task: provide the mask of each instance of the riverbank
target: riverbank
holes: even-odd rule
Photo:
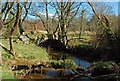
[[[91,45],[90,45],[86,47],[82,47],[78,46],[74,47],[68,49],[68,53],[76,57],[79,57],[80,59],[87,60],[89,62],[93,62],[102,61],[100,60],[105,61],[114,61],[118,63],[120,62],[119,58],[120,60],[119,53],[119,49],[114,49],[110,48],[112,49],[102,48],[96,48]]]
[[[8,53],[3,50],[2,55],[3,62],[3,66],[7,66],[2,68],[7,69],[9,70],[5,72],[7,73],[6,74],[3,72],[4,77],[2,78],[5,79],[9,74],[12,79],[18,78],[16,79],[24,79],[22,78],[31,79],[47,79],[51,78],[49,79],[54,78],[54,79],[58,78],[63,80],[65,78],[71,79],[71,78],[75,79],[82,78],[86,77],[90,79],[91,77],[91,71],[94,71],[100,73],[98,70],[102,68],[98,68],[97,69],[96,71],[95,69],[96,67],[95,66],[97,66],[101,65],[103,70],[103,71],[107,71],[103,67],[107,65],[109,66],[107,63],[109,62],[107,59],[105,64],[105,61],[103,60],[101,61],[104,61],[99,63],[99,61],[102,59],[97,54],[93,47],[88,46],[87,48],[85,47],[77,47],[67,50],[67,52],[51,51],[52,56],[47,53],[45,48],[43,48],[36,46],[32,44],[26,45],[28,44],[19,43],[15,43],[14,41],[15,49],[15,50],[18,54],[16,61]],[[108,75],[111,74],[109,71],[114,71],[111,73],[115,74],[113,73],[119,72],[119,68],[117,72],[116,70],[116,62],[114,66],[113,63],[114,63],[113,61],[111,62],[110,63],[110,67],[111,66],[110,70],[108,69]],[[3,44],[7,47],[8,47],[8,41],[6,40],[4,40]],[[92,67],[90,67],[94,62],[98,62],[97,65],[94,65],[94,66],[95,68]],[[96,57],[93,55],[96,54]],[[117,65],[118,68],[120,66],[118,65]],[[54,56],[54,58],[50,58]],[[98,77],[96,76],[93,77],[94,80],[94,77]],[[71,58],[67,58],[70,57],[71,55]],[[97,51],[99,54],[100,50],[99,52]],[[113,70],[111,70],[112,67]],[[62,60],[61,58],[62,56]],[[105,67],[107,68],[109,67]],[[115,70],[116,72],[114,72]],[[77,81],[76,79],[75,81]]]

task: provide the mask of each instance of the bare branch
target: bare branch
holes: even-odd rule
[[[7,22],[3,23],[3,25],[7,25],[11,23],[14,19],[15,17],[13,15],[12,19]]]
[[[14,2],[13,2],[9,5],[11,6],[7,8],[9,9],[6,10],[5,16],[3,20],[3,23],[5,21],[8,14],[12,8],[14,4]]]
[[[8,2],[6,2],[4,8],[2,8],[1,13],[3,14],[7,8],[8,4]]]
[[[48,28],[47,30],[44,20],[41,18],[40,14],[38,14],[34,12],[33,14],[35,14],[32,16],[35,16],[39,17],[43,24],[43,26],[44,26],[46,31],[48,32]]]
[[[68,20],[68,23],[70,23],[75,16],[76,16],[79,9],[82,3],[80,3],[78,7],[71,18]]]
[[[96,16],[97,18],[101,20],[101,18],[100,18],[95,10],[95,9],[92,4],[91,4],[89,0],[87,0],[88,4],[91,6],[92,10]]]
[[[31,1],[29,5],[27,9],[25,4],[24,7],[26,11],[25,15],[22,20],[22,22],[25,20],[28,14],[28,10],[29,10],[32,3]]]

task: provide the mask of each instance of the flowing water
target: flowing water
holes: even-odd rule
[[[69,59],[72,59],[75,63],[77,65],[85,68],[89,67],[89,63],[86,61],[82,60],[79,58],[72,56],[70,56]],[[46,77],[59,77],[59,75],[58,71],[57,71],[53,68],[49,68],[51,69],[48,69],[46,73],[45,72]],[[67,71],[66,69],[64,75],[68,75],[73,74],[75,73],[71,70],[69,68]]]
[[[60,79],[70,79],[72,77],[74,76],[72,75],[76,74],[72,71],[74,70],[69,69],[60,68],[62,69],[49,68],[42,68],[42,72],[38,73],[34,73],[27,75],[23,76],[25,77],[18,78],[21,79],[25,79],[23,78],[28,79],[49,79],[47,80],[53,79],[53,80],[57,78]],[[85,68],[89,67],[90,64],[86,61],[85,60],[81,60],[80,58],[73,56],[72,56],[68,57],[68,58],[73,60],[76,64],[77,65]],[[81,77],[77,76],[79,77],[74,78],[74,81],[100,81],[98,80],[92,80],[86,77]],[[70,80],[66,80],[64,81],[68,81]],[[62,81],[64,80],[59,80]],[[106,81],[105,79],[104,81]]]
[[[46,68],[42,74],[38,73],[26,75],[23,77],[30,79],[43,78],[47,79],[51,78],[55,79],[53,78],[67,78],[65,77],[69,78],[70,76],[71,75],[76,74],[70,69],[63,69],[65,68],[58,69],[50,68]],[[80,59],[80,58],[72,56],[69,56],[68,58],[73,60],[76,64],[76,65],[81,66],[85,68],[87,68],[89,65],[90,64],[86,61]],[[83,80],[84,81],[82,78],[81,81]],[[77,79],[75,80],[77,81]],[[22,77],[21,76],[21,78],[22,78]]]
[[[71,59],[77,64],[75,65],[81,66],[85,68],[89,67],[89,63],[87,61],[83,60],[81,60],[81,59],[77,57],[71,56],[70,59]]]

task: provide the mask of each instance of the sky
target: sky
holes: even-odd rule
[[[118,10],[119,9],[118,6],[120,6],[120,4],[118,5],[118,2],[119,0],[91,0],[91,1],[108,2],[107,5],[110,5],[112,7],[113,10],[115,15],[118,15],[118,12],[119,10]],[[83,6],[84,8],[87,8],[88,12],[87,13],[89,13],[88,16],[89,16],[94,13],[92,12],[91,8],[88,5],[84,5],[81,7],[81,10],[82,10]],[[49,16],[53,16],[55,12],[53,8],[49,7]],[[42,0],[28,0],[28,1],[32,1],[35,2],[35,1],[38,2],[38,1],[42,1]],[[80,2],[80,1],[86,1],[86,0],[73,0],[77,2]],[[49,1],[55,1],[55,0],[49,0]],[[43,16],[45,14],[45,12],[44,13],[42,13]],[[12,0],[8,0],[8,1],[12,1]],[[5,0],[2,0],[2,1],[5,1]],[[31,16],[31,18],[34,18]],[[13,0],[14,2],[15,0]],[[24,2],[25,0],[23,0]],[[60,1],[60,0],[57,0]],[[29,16],[30,17],[30,15]],[[20,1],[20,0],[19,1]],[[21,0],[22,1],[22,0]]]
[[[118,4],[118,2],[113,2],[110,4],[107,5],[111,5],[116,16],[117,14],[118,16],[119,7],[120,9],[120,4]],[[119,3],[120,3],[120,2],[119,2]]]
[[[116,2],[120,1],[120,0],[90,0],[88,1],[97,2]],[[19,0],[21,2],[29,1],[29,2],[33,1],[31,2],[36,2],[40,1],[43,2],[45,0]],[[72,0],[70,1],[81,2],[79,1],[83,2],[86,2],[88,0]],[[12,2],[19,1],[17,0],[0,0],[1,1],[7,1]],[[46,0],[50,2],[55,2],[56,0]],[[59,2],[61,2],[61,0],[57,0]],[[69,1],[67,0],[62,0],[65,1]]]
[[[117,2],[107,2],[106,4],[109,6],[111,6],[113,11],[116,16],[118,16],[118,7],[119,5],[120,7],[120,5],[117,4],[119,3]],[[87,9],[88,13],[87,11],[88,15],[88,16],[93,15],[93,13],[91,7],[87,4],[83,4],[81,8],[79,9],[82,10],[82,8],[86,9],[87,7]],[[49,15],[52,16],[53,16],[55,12],[54,12],[53,8],[49,7]]]
[[[87,11],[86,14],[87,12],[86,18],[90,19],[93,15],[93,13],[91,7],[87,4],[83,4],[81,8],[80,9],[81,12],[82,8],[87,9]],[[112,7],[112,9],[115,15],[118,16],[118,2],[107,2],[106,4]],[[54,8],[49,6],[49,16],[53,16],[55,14],[55,10],[53,9]],[[35,19],[36,18],[29,15],[30,19],[34,19],[33,18]],[[42,15],[45,15],[45,12],[43,12]],[[80,15],[79,13],[78,16]]]
[[[118,15],[118,2],[107,2],[106,4],[111,6],[113,9],[114,14],[117,15]],[[49,14],[52,16],[54,13],[53,7],[52,9],[50,6],[49,10]],[[92,11],[88,5],[86,7],[86,4],[82,6],[85,8],[89,8],[90,11]],[[119,6],[120,6],[120,5],[119,4]]]

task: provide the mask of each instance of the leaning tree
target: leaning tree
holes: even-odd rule
[[[10,49],[8,49],[2,45],[1,44],[2,48],[3,48],[12,55],[15,56],[16,54],[14,50],[13,39],[13,37],[17,30],[19,29],[19,34],[23,34],[24,31],[22,27],[22,24],[26,18],[28,13],[29,7],[30,9],[31,2],[4,2],[2,5],[1,13],[2,17],[1,19],[3,24],[3,28],[5,31],[5,26],[8,26],[10,29],[9,41]],[[23,15],[24,12],[25,15]]]

